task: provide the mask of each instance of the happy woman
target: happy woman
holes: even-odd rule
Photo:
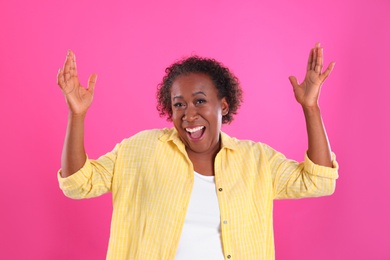
[[[74,53],[69,51],[63,68],[59,70],[57,81],[64,95],[69,108],[67,129],[58,180],[65,195],[75,199],[95,197],[112,191],[113,211],[107,259],[180,259],[214,260],[221,259],[274,259],[273,210],[273,200],[279,199],[315,197],[333,194],[338,176],[338,166],[330,147],[323,123],[318,102],[321,86],[334,67],[333,61],[323,72],[323,48],[317,43],[309,55],[305,79],[299,84],[295,77],[290,77],[296,100],[302,107],[306,123],[308,147],[302,163],[290,160],[264,143],[239,140],[229,136],[221,131],[222,124],[231,123],[242,101],[242,93],[238,79],[223,65],[215,60],[193,56],[175,63],[166,69],[166,74],[157,88],[157,106],[159,113],[173,123],[172,128],[143,131],[122,141],[110,152],[95,160],[88,159],[84,146],[84,129],[86,116],[93,99],[97,75],[91,75],[86,88],[81,85],[78,78]]]

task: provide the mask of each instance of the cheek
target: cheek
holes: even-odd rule
[[[219,123],[222,122],[222,113],[221,109],[214,109],[212,110],[206,110],[201,113],[204,118],[208,118],[206,119],[211,123],[215,124],[218,128]]]
[[[202,108],[201,113],[208,116],[209,117],[218,117],[222,116],[222,110],[220,106],[214,105],[212,106]]]
[[[182,113],[179,111],[177,111],[173,110],[172,113],[172,117],[171,117],[173,122],[175,123],[181,120],[182,116]]]

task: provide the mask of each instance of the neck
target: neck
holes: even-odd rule
[[[194,170],[200,174],[208,176],[213,176],[214,174],[214,164],[215,158],[220,149],[220,141],[214,150],[213,148],[211,151],[201,153],[197,153],[187,148],[186,149],[188,156],[192,163],[194,167]]]

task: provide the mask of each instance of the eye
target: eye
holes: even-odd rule
[[[197,99],[196,102],[196,104],[202,104],[206,103],[206,100],[204,99]]]
[[[177,108],[179,108],[183,106],[183,103],[177,102],[178,103],[174,103],[173,106]]]

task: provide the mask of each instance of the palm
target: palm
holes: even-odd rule
[[[334,62],[330,63],[326,70],[322,73],[323,61],[323,51],[317,43],[316,47],[312,49],[310,53],[308,62],[306,75],[304,80],[300,85],[294,76],[290,77],[290,81],[293,86],[295,97],[298,103],[299,103],[303,106],[310,107],[317,105],[321,86],[332,70],[334,66]]]
[[[78,79],[74,79],[74,83],[67,84],[63,89],[63,92],[70,110],[76,114],[81,114],[88,109],[91,104],[93,99],[93,95],[79,83]]]
[[[70,51],[66,59],[65,63],[64,68],[59,71],[57,78],[58,84],[63,92],[66,99],[66,101],[71,112],[76,115],[84,115],[87,111],[91,104],[93,99],[93,94],[96,81],[96,76],[94,73],[90,78],[88,84],[88,88],[84,88],[80,83],[78,78],[76,65],[74,53]]]

